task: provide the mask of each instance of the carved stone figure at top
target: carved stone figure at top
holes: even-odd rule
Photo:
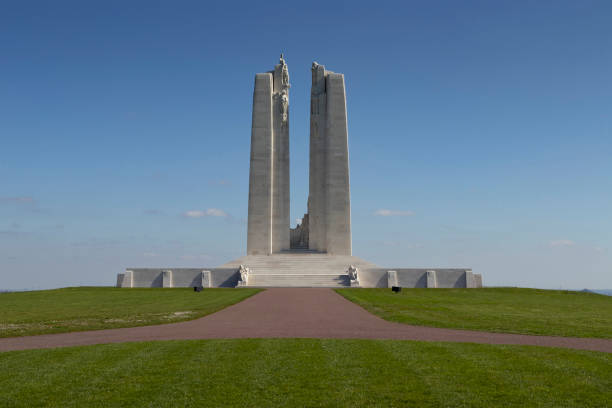
[[[288,72],[287,65],[283,65],[282,70],[282,83],[283,87],[289,87],[289,76]]]
[[[289,77],[288,68],[286,63],[284,59],[284,55],[285,54],[281,53],[279,63],[281,66],[281,80],[282,88],[288,88],[290,87],[289,82]]]

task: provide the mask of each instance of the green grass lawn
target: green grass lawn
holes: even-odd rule
[[[194,319],[217,311],[257,293],[259,289],[210,288],[198,293],[189,288],[163,289],[159,288],[143,289],[132,289],[105,287],[77,287],[51,290],[24,292],[0,293],[0,337],[5,337],[137,326],[159,324]]]
[[[438,327],[513,333],[560,336],[612,338],[612,297],[583,292],[513,288],[483,288],[481,289],[404,289],[399,293],[394,293],[389,289],[337,289],[338,293],[369,311],[387,320],[409,324]]]
[[[612,354],[541,347],[373,340],[287,339],[245,339],[241,340],[210,340],[131,343],[0,353],[0,407],[196,407],[205,406],[256,407],[407,407],[609,407],[612,403]]]

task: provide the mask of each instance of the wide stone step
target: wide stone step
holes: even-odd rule
[[[306,262],[302,263],[292,262],[260,263],[254,261],[244,265],[249,268],[250,272],[256,274],[302,274],[323,275],[327,274],[334,275],[346,274],[349,265],[343,264],[337,264],[331,265],[327,262],[315,263],[317,262]]]
[[[303,266],[280,266],[276,267],[254,266],[246,266],[254,273],[274,273],[281,274],[288,270],[295,271],[304,271],[304,274],[319,274],[325,271],[329,274],[341,274],[345,273],[348,268],[340,268],[318,267],[315,265],[305,265]]]
[[[331,275],[317,274],[249,274],[248,283],[248,287],[342,287],[349,286],[348,276],[335,274]]]
[[[299,253],[299,251],[270,255],[252,255],[243,257],[230,262],[221,267],[237,268],[241,265],[248,267],[251,272],[264,273],[282,273],[293,274],[298,273],[321,274],[346,274],[350,265],[355,265],[360,269],[375,268],[377,266],[356,257],[350,256],[340,256],[317,253]]]

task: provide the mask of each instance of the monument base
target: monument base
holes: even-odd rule
[[[335,288],[346,287],[383,288],[397,286],[408,288],[473,288],[482,287],[482,275],[472,273],[471,269],[458,268],[448,269],[383,268],[354,256],[336,256],[310,251],[287,251],[283,253],[268,255],[253,255],[242,257],[215,268],[131,268],[118,275],[117,287],[328,287]],[[245,280],[241,279],[240,268],[242,264],[248,271]],[[350,267],[355,268],[357,276],[349,276]]]

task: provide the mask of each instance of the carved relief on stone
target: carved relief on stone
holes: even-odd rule
[[[279,73],[278,69],[280,68],[280,91],[276,96],[278,101],[279,111],[281,118],[281,125],[286,126],[288,119],[288,105],[289,101],[288,94],[288,90],[290,86],[289,81],[289,77],[288,68],[286,62],[285,62],[283,53],[281,53],[279,63],[280,67],[277,64],[276,72]]]
[[[288,95],[286,89],[281,90],[280,98],[279,96],[280,101],[279,105],[281,116],[282,122],[285,123],[287,122],[288,114]]]
[[[284,88],[288,88],[290,86],[289,83],[289,77],[287,65],[283,65],[282,72],[282,85]]]

